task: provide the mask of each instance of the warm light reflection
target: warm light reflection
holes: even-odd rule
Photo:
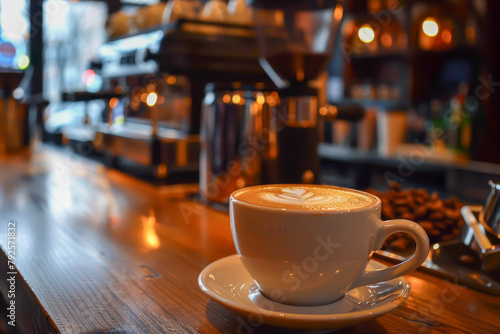
[[[239,188],[243,188],[245,185],[245,180],[242,178],[238,178],[236,182],[236,186]]]
[[[158,97],[156,93],[152,92],[147,96],[147,100],[146,101],[147,105],[151,107],[155,105],[157,101]]]
[[[170,85],[174,85],[176,82],[176,77],[172,75],[169,75],[167,78],[167,83]]]
[[[341,4],[337,4],[337,5],[334,12],[334,18],[337,20],[341,20],[343,15],[343,6]]]
[[[267,104],[269,104],[269,106],[273,107],[277,105],[278,103],[277,99],[275,98],[271,95],[272,96],[267,96],[266,99]]]
[[[446,29],[442,31],[441,36],[442,39],[444,43],[448,44],[452,42],[452,34],[450,30]]]
[[[228,103],[232,100],[231,99],[230,95],[226,94],[223,96],[223,102],[227,104]]]
[[[364,25],[359,29],[358,34],[358,36],[361,41],[365,43],[370,43],[374,40],[375,36],[375,32],[374,31],[370,26],[371,25]]]
[[[383,33],[381,37],[381,42],[384,47],[389,48],[392,46],[392,41],[393,43],[392,36],[388,33]]]
[[[144,240],[147,246],[152,249],[158,249],[160,245],[160,241],[155,229],[156,221],[156,219],[155,214],[153,210],[151,210],[149,217],[143,216],[141,216],[144,232]]]
[[[474,27],[470,26],[468,26],[465,31],[467,39],[470,41],[474,41],[476,33]]]
[[[241,101],[241,97],[238,95],[234,95],[232,99],[233,103],[235,104],[239,104]]]
[[[430,37],[434,37],[438,34],[439,30],[439,27],[436,21],[432,18],[428,18],[423,22],[422,27],[423,31],[426,35]]]
[[[110,98],[109,105],[110,109],[112,109],[116,108],[119,102],[119,100],[115,97],[111,99]]]
[[[26,55],[21,55],[18,61],[18,65],[19,69],[23,70],[27,68],[29,66],[30,62],[30,60],[28,56]]]
[[[353,20],[347,19],[346,19],[342,26],[342,33],[344,36],[348,36],[352,34],[355,28],[355,24]]]
[[[265,98],[263,94],[261,92],[257,97],[257,103],[262,105],[263,104],[265,103]]]

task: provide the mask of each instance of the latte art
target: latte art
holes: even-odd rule
[[[233,199],[264,207],[301,210],[330,211],[343,211],[373,206],[378,203],[378,199],[372,195],[354,190],[326,186],[304,185],[272,185],[268,186],[257,186],[242,189],[233,193]]]
[[[331,196],[317,195],[304,189],[297,189],[283,188],[281,193],[267,193],[263,194],[263,199],[273,202],[294,205],[326,205],[334,199]]]

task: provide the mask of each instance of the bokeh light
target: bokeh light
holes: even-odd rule
[[[375,36],[375,33],[373,29],[372,29],[370,25],[364,25],[359,29],[358,33],[358,36],[361,41],[365,43],[370,43],[374,40]]]
[[[422,27],[423,31],[427,36],[432,37],[436,36],[437,35],[439,31],[439,27],[436,21],[432,18],[428,18],[423,22]]]
[[[18,64],[19,69],[24,70],[29,66],[30,62],[30,60],[28,56],[26,55],[22,55],[19,57]]]
[[[158,97],[156,93],[152,92],[147,96],[147,100],[146,101],[147,105],[151,107],[155,105],[157,101]]]

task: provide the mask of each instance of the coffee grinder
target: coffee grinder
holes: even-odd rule
[[[320,140],[318,125],[318,90],[311,85],[311,81],[317,78],[324,70],[330,59],[335,39],[338,33],[344,7],[337,0],[249,0],[253,10],[259,48],[261,65],[279,89],[280,102],[276,114],[276,131],[278,135],[278,170],[280,183],[318,183],[319,161],[317,149]]]

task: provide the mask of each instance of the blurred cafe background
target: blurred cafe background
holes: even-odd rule
[[[393,180],[407,187],[422,187],[473,202],[482,202],[488,192],[487,180],[500,180],[500,26],[496,16],[500,11],[498,0],[372,0],[340,1],[331,9],[333,16],[318,10],[313,20],[305,14],[293,18],[263,1],[225,0],[171,0],[167,1],[113,0],[101,1],[79,0],[0,0],[0,154],[4,159],[41,150],[68,150],[155,184],[198,184],[203,199],[225,205],[229,194],[240,187],[269,183],[324,183],[363,189],[385,189]]]

